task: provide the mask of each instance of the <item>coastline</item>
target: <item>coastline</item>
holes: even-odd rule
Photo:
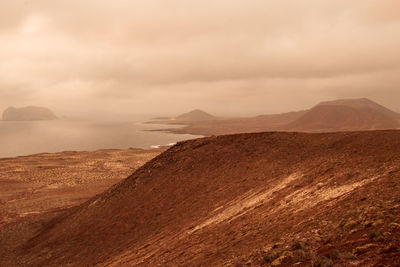
[[[177,121],[165,120],[156,121],[152,120],[154,121],[149,121],[143,122],[143,124],[152,125],[158,125],[161,127],[157,129],[148,129],[143,131],[152,132],[160,132],[172,134],[185,135],[189,135],[196,136],[193,138],[197,138],[208,137],[214,135],[212,132],[212,129],[196,130],[194,127],[194,123],[192,122],[181,122]],[[171,126],[171,128],[163,128],[166,126]]]
[[[195,128],[195,123],[193,122],[182,122],[166,120],[162,120],[164,121],[149,121],[143,122],[143,124],[160,125],[160,129],[148,129],[144,131],[153,132],[161,132],[165,133],[178,134],[191,135],[196,136],[196,138],[208,137],[214,135],[213,130],[210,128],[206,128],[201,130]],[[175,127],[167,128],[162,128],[166,126],[173,126]]]
[[[166,146],[184,140],[196,138],[201,136],[185,135],[183,132],[181,136],[171,131],[151,131],[160,128],[180,127],[178,126],[162,126],[144,123],[144,119],[140,121],[95,121],[67,120],[24,122],[0,123],[0,146],[2,149],[0,152],[0,158],[6,158],[30,155],[41,153],[55,153],[63,151],[94,151],[104,149],[123,149],[134,148],[149,149],[155,146]]]
[[[155,132],[161,132],[173,134],[184,134],[196,136],[196,138],[208,137],[214,135],[212,134],[207,134],[200,132],[198,132],[191,130],[190,126],[187,127],[179,128],[168,129],[170,128],[160,129],[154,129],[146,130],[144,131]]]

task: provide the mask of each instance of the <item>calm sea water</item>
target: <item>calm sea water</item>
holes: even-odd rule
[[[134,148],[150,148],[153,146],[169,144],[184,140],[197,138],[201,136],[174,134],[159,132],[150,132],[145,130],[169,128],[173,126],[144,124],[140,122],[81,121],[75,120],[57,120],[53,121],[11,122],[6,122],[0,121],[0,158],[34,154],[46,152],[75,151],[105,149],[115,148],[119,149]]]

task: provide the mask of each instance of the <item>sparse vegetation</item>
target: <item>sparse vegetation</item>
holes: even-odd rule
[[[319,258],[318,258],[314,265],[314,266],[319,267],[333,267],[333,261],[330,259],[324,256],[323,256]]]
[[[371,239],[376,241],[382,239],[383,239],[384,235],[383,234],[380,230],[376,230],[372,232],[371,231],[370,238]]]

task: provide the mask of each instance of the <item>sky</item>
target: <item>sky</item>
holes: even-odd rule
[[[51,108],[60,116],[120,116],[134,114],[171,115],[199,108],[217,115],[248,116],[306,109],[322,101],[344,98],[356,98],[367,97],[400,113],[400,1],[396,0],[249,0],[145,0],[0,0],[0,110],[13,106],[39,105]]]

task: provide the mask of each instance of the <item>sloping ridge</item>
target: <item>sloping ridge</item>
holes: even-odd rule
[[[382,252],[388,246],[399,244],[399,231],[390,225],[398,222],[400,202],[399,192],[400,170],[400,132],[395,130],[317,134],[295,133],[263,133],[222,136],[199,139],[179,143],[149,162],[129,177],[100,195],[49,222],[38,234],[20,248],[12,262],[6,262],[7,266],[95,266],[221,266],[225,264],[242,264],[250,262],[257,266],[276,260],[289,265],[299,260],[306,265],[337,249],[340,253],[349,251],[354,254],[359,264],[387,263],[392,264],[400,261],[397,251]],[[370,231],[389,232],[378,242],[368,238]],[[300,259],[290,251],[294,242],[304,251]],[[361,256],[352,249],[372,243]],[[339,263],[354,261],[353,257],[334,259]],[[346,227],[353,220],[360,220],[350,229],[355,231],[350,233]],[[369,220],[370,227],[357,229]],[[378,227],[372,224],[379,220]]]
[[[298,119],[290,123],[283,128],[286,130],[296,131],[317,132],[346,131],[368,130],[389,129],[395,129],[400,127],[400,114],[394,112],[366,98],[360,99],[347,99],[325,102],[320,103]]]

